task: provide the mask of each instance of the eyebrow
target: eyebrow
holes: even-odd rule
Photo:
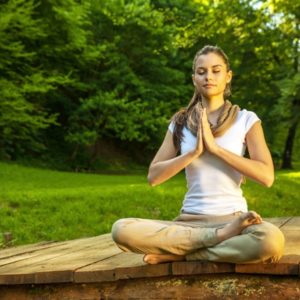
[[[219,67],[223,67],[223,66],[219,64],[217,65],[213,65],[212,68]],[[199,69],[207,69],[204,67],[197,67],[197,71]]]

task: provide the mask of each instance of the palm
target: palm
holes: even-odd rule
[[[210,127],[207,117],[206,108],[204,108],[202,115],[201,121],[202,125],[202,134],[203,138],[202,139],[205,147],[209,152],[214,153],[214,152],[216,148],[216,143]]]

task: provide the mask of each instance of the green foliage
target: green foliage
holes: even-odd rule
[[[280,116],[283,121],[287,121],[288,123],[292,120],[298,120],[300,117],[300,105],[295,105],[294,101],[300,101],[300,73],[295,73],[289,79],[288,77],[281,80],[277,83],[281,92],[281,96],[278,100],[271,113],[275,116]]]
[[[97,63],[99,67],[97,81],[81,100],[76,110],[71,113],[69,120],[70,125],[67,137],[67,141],[79,144],[93,144],[101,137],[115,137],[121,140],[145,142],[154,141],[149,146],[155,145],[161,138],[160,128],[167,126],[167,119],[171,113],[171,104],[178,102],[180,97],[181,91],[185,89],[183,82],[183,74],[170,66],[169,61],[174,52],[169,33],[170,29],[166,26],[162,12],[154,10],[149,1],[132,1],[128,3],[120,1],[113,1],[108,4],[106,1],[92,1],[92,21],[95,29],[94,40],[101,40],[102,44],[106,46],[106,52],[102,54]],[[173,99],[169,102],[165,99]]]
[[[65,152],[66,161],[75,166],[83,156],[83,164],[89,164],[91,160],[90,148],[96,148],[101,139],[112,139],[117,143],[148,152],[158,148],[167,127],[168,119],[182,106],[186,106],[193,93],[191,81],[191,67],[194,53],[206,44],[216,44],[222,47],[229,56],[234,74],[232,101],[250,110],[255,110],[262,119],[268,141],[273,154],[281,153],[291,126],[299,116],[299,3],[293,0],[247,1],[209,1],[181,0],[177,1],[123,0],[90,0],[78,1],[74,0],[58,1],[11,0],[0,3],[0,145],[2,158],[18,159],[24,155],[31,156]],[[62,150],[57,151],[58,144]]]
[[[110,93],[106,92],[87,99],[81,99],[81,104],[77,110],[73,114],[70,121],[73,127],[67,137],[68,141],[85,145],[95,144],[97,140],[106,135],[117,136],[122,140],[134,140],[143,141],[147,137],[141,134],[143,125],[143,120],[145,116],[140,113],[147,108],[147,103],[137,100],[133,102],[129,102],[128,99],[118,99],[116,93]],[[151,121],[151,116],[148,117]]]
[[[42,22],[33,18],[35,6],[34,1],[13,0],[1,5],[0,10],[0,68],[1,72],[0,85],[1,92],[0,101],[0,141],[2,157],[8,156],[14,158],[22,154],[26,151],[35,152],[45,148],[41,140],[41,131],[55,123],[57,113],[49,114],[44,106],[44,95],[55,88],[56,84],[65,80],[62,76],[53,75],[49,75],[36,64],[38,57],[38,53],[31,46],[46,36],[42,28]]]

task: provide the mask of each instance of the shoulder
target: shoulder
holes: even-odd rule
[[[245,130],[245,133],[247,133],[253,125],[257,122],[261,122],[261,120],[255,112],[245,109],[243,109],[238,112],[237,121],[235,122]]]
[[[255,117],[259,118],[258,117],[258,115],[253,111],[252,111],[245,109],[241,109],[238,113],[238,118],[247,119]]]
[[[169,131],[172,133],[174,132],[175,124],[175,123],[172,119],[168,126]]]
[[[181,128],[185,125],[186,115],[186,109],[182,108],[184,109],[181,109],[172,116],[171,121],[169,124],[168,129],[169,129],[171,133],[173,133],[175,129],[175,127],[179,126],[179,128]]]

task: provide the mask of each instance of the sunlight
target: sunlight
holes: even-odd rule
[[[290,178],[300,178],[300,172],[289,172],[291,173],[282,174],[280,175]]]

